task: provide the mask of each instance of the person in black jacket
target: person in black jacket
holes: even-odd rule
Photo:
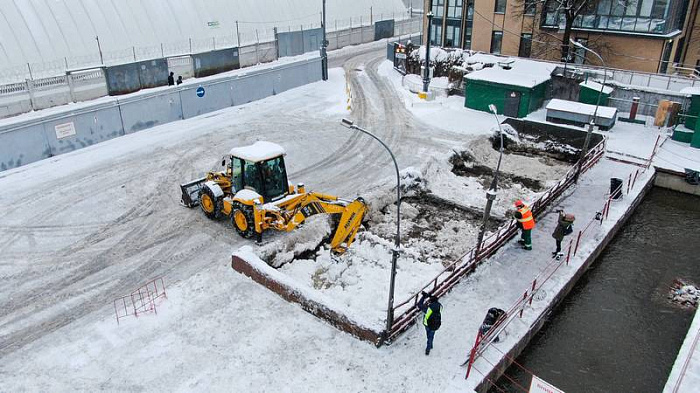
[[[175,85],[174,72],[170,72],[169,76],[168,77],[168,86],[172,86]]]
[[[428,356],[433,346],[433,341],[435,333],[441,325],[441,319],[442,305],[438,302],[438,298],[422,291],[422,296],[417,305],[418,308],[424,313],[423,324],[425,328],[427,337],[427,343],[425,353]],[[428,301],[426,305],[426,300]]]

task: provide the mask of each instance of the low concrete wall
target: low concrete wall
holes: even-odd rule
[[[609,244],[631,216],[653,186],[655,174],[649,180],[620,219],[616,223],[579,268],[569,282],[560,289],[554,298],[536,321],[530,327],[526,335],[520,339],[510,351],[506,354],[500,360],[488,374],[487,373],[474,391],[482,393],[487,393],[492,384],[488,381],[497,381],[504,374],[508,367],[512,364],[511,359],[516,359],[542,327],[556,308],[566,297],[571,291],[579,280]]]
[[[238,272],[247,276],[272,291],[276,293],[286,300],[293,303],[299,304],[301,308],[313,315],[328,322],[333,326],[362,340],[368,341],[378,346],[381,341],[381,333],[359,325],[344,315],[316,301],[309,299],[303,295],[302,291],[293,287],[288,284],[277,281],[269,274],[267,274],[240,257],[234,255],[232,258],[232,268]]]
[[[231,76],[224,76],[204,82],[200,85],[189,84],[185,87],[175,87],[155,92],[147,92],[105,103],[88,105],[76,110],[67,110],[42,118],[0,126],[0,170],[6,170],[46,158],[78,149],[113,138],[177,120],[190,118],[213,111],[262,99],[303,85],[321,80],[321,58],[313,58]],[[206,93],[200,98],[196,92],[201,86]]]
[[[655,167],[656,172],[656,176],[654,181],[654,185],[660,187],[696,196],[700,196],[700,185],[692,185],[685,181],[685,174],[683,173],[672,171],[666,169]]]

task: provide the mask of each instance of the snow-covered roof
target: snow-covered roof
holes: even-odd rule
[[[497,84],[502,84],[530,88],[534,87],[549,80],[551,76],[551,72],[557,67],[553,64],[521,59],[516,59],[512,63],[510,69],[504,69],[497,65],[470,73],[465,78],[471,80],[487,81]],[[478,56],[478,59],[473,59],[481,62],[490,62],[497,63],[507,61],[507,59],[500,57],[479,54],[471,57]],[[466,62],[472,62],[472,57],[465,59]]]
[[[279,145],[271,142],[263,141],[258,141],[252,145],[234,148],[230,151],[230,155],[241,158],[248,161],[255,162],[263,161],[280,156],[285,154],[285,150]]]
[[[580,83],[579,85],[599,92],[602,86],[603,88],[603,94],[610,94],[612,93],[614,89],[612,87],[606,86],[603,87],[603,85],[597,82],[590,80],[589,81],[585,81]]]
[[[282,30],[319,27],[322,1],[298,0],[147,0],[122,0],[118,1],[92,0],[71,1],[65,0],[0,0],[0,68],[24,66],[29,62],[56,62],[61,65],[66,57],[69,63],[73,57],[90,56],[99,60],[97,37],[105,57],[131,53],[133,45],[139,51],[140,47],[150,55],[161,56],[161,42],[167,52],[187,53],[191,45],[211,42],[213,37],[217,38],[216,47],[236,44],[235,34],[240,33],[243,44],[273,38],[273,27]],[[327,0],[327,20],[330,25],[347,26],[351,17],[354,25],[358,25],[362,16],[365,24],[369,22],[371,11],[375,20],[407,16],[406,8],[401,0]]]
[[[546,107],[547,110],[553,110],[572,113],[582,114],[592,116],[596,110],[596,106],[582,103],[558,99],[552,99]],[[618,108],[602,106],[598,106],[596,116],[610,118],[615,117]]]

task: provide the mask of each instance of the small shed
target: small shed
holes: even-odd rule
[[[685,122],[685,127],[691,130],[695,130],[698,116],[700,116],[700,87],[688,87],[681,90],[681,92],[691,97],[690,105],[686,113]]]
[[[603,84],[590,80],[579,83],[580,88],[579,93],[579,102],[594,105],[598,104],[598,99],[600,95],[599,105],[607,106],[610,96],[614,89],[612,87],[601,85]]]
[[[521,59],[506,59],[489,55],[479,55],[483,57],[492,57],[491,62],[484,62],[484,68],[471,72],[464,77],[465,93],[465,107],[488,112],[490,104],[494,104],[499,112],[507,116],[521,118],[538,109],[543,105],[547,90],[550,85],[551,73],[555,67],[551,64]]]
[[[546,107],[547,113],[547,121],[583,126],[589,123],[595,113],[595,122],[601,129],[608,130],[615,124],[617,117],[617,108],[602,106],[598,106],[597,111],[595,105],[557,99],[552,99]]]

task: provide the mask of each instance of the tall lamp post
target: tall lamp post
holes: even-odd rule
[[[321,47],[322,69],[322,80],[328,80],[328,64],[327,49],[328,43],[326,33],[326,0],[322,0],[322,43]]]
[[[387,313],[386,334],[389,334],[393,325],[393,315],[394,293],[396,272],[397,260],[400,248],[400,211],[401,201],[400,180],[399,169],[394,154],[384,142],[372,133],[356,125],[351,121],[344,118],[341,122],[342,125],[348,128],[356,130],[368,135],[377,141],[387,150],[391,157],[395,167],[396,177],[397,183],[396,187],[397,193],[397,212],[396,227],[395,246],[392,252],[391,270],[389,294]]]
[[[607,76],[607,66],[603,59],[599,54],[580,43],[580,42],[570,39],[570,42],[575,46],[595,55],[600,61],[603,66],[604,75],[603,82],[601,85],[593,115],[588,125],[588,128],[585,140],[580,154],[577,171],[575,175],[575,182],[577,182],[581,171],[584,159],[587,153],[595,121],[605,85]]]
[[[424,72],[423,81],[423,91],[427,93],[428,91],[430,80],[429,69],[430,56],[431,34],[431,29],[433,14],[430,9],[426,16],[428,20],[427,28],[426,47],[426,55]],[[430,6],[432,9],[432,1]]]
[[[487,203],[485,208],[482,226],[478,236],[476,250],[477,255],[481,250],[481,246],[489,218],[493,202],[496,198],[498,185],[498,180],[504,147],[503,140],[503,133],[497,113],[497,109],[494,104],[490,104],[489,109],[494,115],[498,124],[500,140],[499,158],[495,174],[489,189],[487,192]]]

